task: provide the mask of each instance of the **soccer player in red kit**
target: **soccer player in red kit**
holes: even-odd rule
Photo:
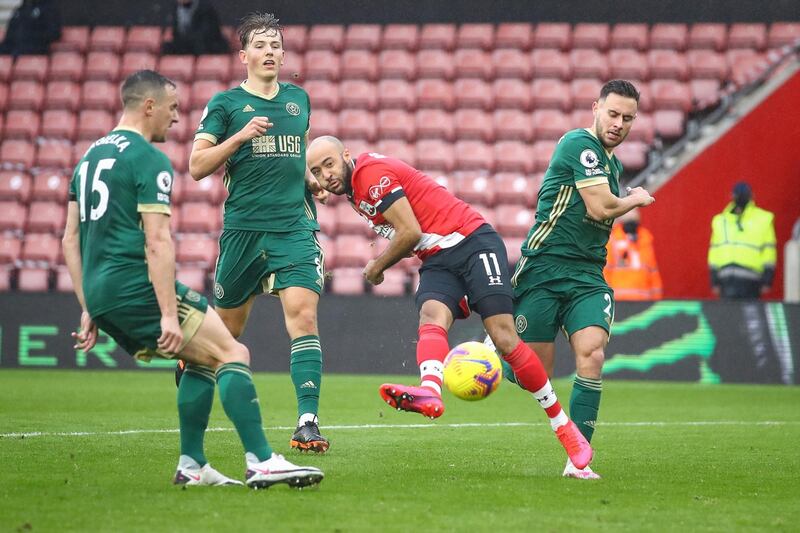
[[[435,418],[445,412],[441,397],[443,361],[450,349],[447,334],[455,319],[465,317],[471,307],[481,316],[487,331],[501,355],[510,364],[522,387],[531,392],[549,417],[551,425],[573,464],[587,466],[592,459],[592,448],[563,410],[541,363],[535,352],[519,339],[513,320],[513,295],[504,243],[496,232],[477,211],[421,172],[399,160],[375,153],[364,153],[354,159],[338,138],[323,135],[312,142],[307,151],[307,166],[323,188],[337,195],[345,194],[355,209],[377,233],[390,240],[390,244],[382,254],[367,263],[363,275],[373,285],[381,284],[385,270],[412,253],[422,260],[416,299],[420,320],[417,356],[421,378],[420,387],[384,383],[380,388],[380,395],[393,407]],[[464,309],[464,296],[469,307]]]

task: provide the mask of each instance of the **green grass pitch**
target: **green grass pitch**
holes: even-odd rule
[[[607,380],[595,440],[595,469],[604,479],[587,481],[560,478],[565,458],[542,413],[527,394],[506,382],[490,399],[470,403],[447,396],[447,413],[436,421],[391,410],[377,396],[377,386],[392,377],[327,375],[323,381],[322,422],[332,448],[324,457],[288,451],[295,418],[293,392],[288,375],[260,374],[255,377],[269,438],[275,449],[294,462],[322,467],[327,477],[318,488],[299,491],[282,485],[259,492],[237,487],[178,488],[170,484],[179,453],[174,383],[170,372],[5,371],[0,372],[0,531],[312,531],[317,532],[406,531],[798,531],[800,463],[796,447],[800,441],[800,387],[675,384]],[[244,465],[240,444],[217,402],[206,440],[207,456],[218,470],[241,479]],[[569,382],[557,381],[556,389],[565,404],[569,397]],[[412,383],[414,377],[393,378]]]

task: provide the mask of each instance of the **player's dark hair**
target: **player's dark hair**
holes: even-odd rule
[[[242,49],[245,49],[247,45],[252,39],[255,34],[265,32],[271,29],[277,31],[281,39],[281,43],[283,43],[283,28],[280,26],[279,21],[273,14],[269,13],[254,12],[247,15],[241,19],[240,24],[237,30]]]
[[[601,89],[599,99],[602,100],[612,93],[625,97],[634,99],[638,104],[640,93],[632,83],[626,80],[617,79],[606,82]]]
[[[176,84],[168,78],[152,70],[141,70],[132,74],[126,78],[121,87],[121,97],[124,108],[129,108],[139,104],[149,97],[153,97],[157,100],[164,96],[166,86],[176,87]]]

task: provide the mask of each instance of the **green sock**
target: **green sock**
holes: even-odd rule
[[[290,370],[291,378],[295,387],[298,406],[298,416],[307,413],[318,414],[319,397],[322,373],[322,353],[319,337],[314,335],[308,335],[294,339],[291,343]]]
[[[602,390],[602,380],[581,377],[576,374],[574,381],[570,402],[570,417],[577,426],[586,439],[591,442],[599,409]]]
[[[220,366],[216,372],[216,379],[219,386],[220,396],[225,413],[234,424],[244,447],[245,451],[253,453],[261,461],[268,459],[272,455],[272,450],[263,431],[260,408],[250,369],[248,365],[241,363],[227,363]]]
[[[207,367],[197,365],[187,364],[185,371],[180,381],[177,396],[177,400],[180,430],[180,444],[181,454],[191,457],[202,466],[206,464],[207,460],[204,454],[204,437],[213,403],[215,386],[214,371]]]
[[[507,362],[500,356],[501,365],[502,367],[503,377],[507,380],[511,382],[520,386],[516,378],[516,376],[510,364]]]

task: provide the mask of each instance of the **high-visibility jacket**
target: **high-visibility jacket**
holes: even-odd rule
[[[653,247],[653,237],[651,232],[645,228],[638,226],[636,240],[631,240],[619,223],[613,227],[607,246],[607,262],[604,273],[607,282],[614,291],[615,300],[656,300],[662,298],[662,281],[658,268]]]
[[[762,282],[765,286],[770,284],[777,258],[773,213],[757,207],[751,200],[745,207],[740,215],[733,213],[734,203],[728,204],[724,210],[713,218],[711,240],[708,255],[708,263],[712,273],[712,278],[724,282],[728,277]]]

